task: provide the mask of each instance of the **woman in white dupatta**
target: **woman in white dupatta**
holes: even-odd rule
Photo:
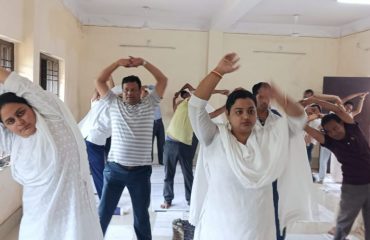
[[[3,84],[4,94],[0,95],[0,149],[11,155],[11,169],[13,178],[23,186],[23,215],[20,226],[19,240],[99,240],[103,239],[89,177],[88,164],[84,142],[76,123],[71,114],[62,102],[53,94],[42,89],[28,80],[14,73],[10,73],[0,67],[0,84]]]
[[[272,184],[277,178],[282,178],[290,164],[289,152],[291,133],[301,134],[306,121],[306,117],[302,107],[283,95],[273,87],[271,91],[272,95],[285,112],[287,116],[275,119],[276,123],[256,130],[256,105],[254,97],[251,93],[243,89],[237,90],[230,94],[226,103],[226,113],[229,124],[216,124],[210,120],[205,108],[211,93],[222,78],[224,74],[232,72],[238,69],[237,63],[239,59],[235,52],[227,55],[219,62],[217,67],[202,80],[189,102],[189,116],[193,129],[201,143],[203,160],[208,168],[199,170],[205,175],[204,179],[196,178],[193,189],[202,189],[200,204],[197,198],[191,199],[191,205],[201,206],[201,211],[195,214],[190,211],[190,222],[195,225],[195,240],[203,239],[222,240],[226,239],[241,240],[271,240],[276,239],[276,231],[274,215]],[[306,191],[292,193],[288,196],[289,190],[289,182],[281,181],[286,183],[279,186],[280,192],[286,196],[293,198],[298,195],[309,196]],[[288,213],[288,208],[281,203],[283,211],[287,211],[290,219],[304,218],[307,211],[293,210]],[[201,184],[207,184],[207,188],[201,188]],[[299,169],[292,169],[298,172],[295,176],[299,176]],[[310,178],[309,174],[304,177]],[[283,217],[288,217],[282,213]]]

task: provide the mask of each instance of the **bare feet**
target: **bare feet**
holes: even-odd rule
[[[336,231],[336,227],[335,226],[331,228],[328,232],[328,234],[333,235],[334,236]],[[347,238],[345,238],[345,240],[350,240]]]
[[[164,201],[164,203],[159,206],[163,209],[169,209],[171,206],[171,202]]]

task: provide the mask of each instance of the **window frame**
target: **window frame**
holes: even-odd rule
[[[8,70],[13,71],[14,71],[15,66],[14,51],[14,43],[0,39],[0,66]],[[5,53],[3,53],[3,49],[5,48],[10,51],[10,55],[9,58],[11,59],[5,58],[3,58],[3,55],[5,55]],[[10,67],[4,64],[3,65],[3,61],[10,62]]]
[[[40,53],[40,84],[42,88],[55,94],[59,97],[60,91],[60,60],[50,56],[43,53]]]

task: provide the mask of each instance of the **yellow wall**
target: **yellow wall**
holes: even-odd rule
[[[20,185],[13,180],[11,176],[11,172],[10,168],[6,168],[0,171],[0,194],[1,198],[0,219],[0,225],[4,223],[10,215],[11,216],[21,205],[21,197],[22,195],[21,190],[22,190]],[[0,234],[1,236],[1,231]]]
[[[78,98],[77,94],[80,58],[79,60],[81,46],[82,34],[79,23],[71,13],[57,0],[22,0],[8,1],[2,0],[0,19],[0,36],[8,40],[14,40],[16,43],[16,70],[33,81],[39,82],[39,66],[40,52],[45,53],[60,60],[61,72],[61,76],[60,96],[70,108],[74,116],[78,117]]]
[[[70,108],[73,114],[77,117],[79,112],[77,91],[78,83],[80,44],[82,37],[80,25],[76,20],[64,7],[58,0],[0,0],[0,38],[15,43],[15,67],[16,71],[34,81],[39,82],[39,64],[40,52],[46,53],[61,60],[61,96],[65,96],[65,101]],[[0,213],[0,225],[21,206],[21,189],[20,185],[14,182],[10,175],[10,169],[6,169],[0,172],[1,185],[0,188],[0,199],[4,199]]]
[[[24,0],[0,0],[0,38],[4,38],[5,40],[16,41],[20,41],[23,37],[23,9],[24,11],[23,4]]]
[[[165,73],[169,80],[168,87],[161,104],[162,108],[162,114],[167,116],[172,115],[172,110],[171,103],[173,94],[187,82],[195,86],[199,80],[203,77],[206,71],[207,51],[207,41],[208,37],[207,33],[201,32],[177,31],[158,31],[131,29],[92,27],[84,27],[83,32],[84,36],[82,56],[82,62],[86,71],[81,71],[80,84],[80,106],[82,115],[88,111],[90,102],[89,102],[94,86],[95,81],[102,69],[120,58],[126,58],[129,56],[140,56],[154,64]],[[116,84],[120,84],[122,77],[133,74],[138,75],[142,80],[144,84],[155,84],[155,79],[144,69],[140,67],[136,69],[128,69],[120,68],[112,75]],[[170,49],[144,48],[120,47],[121,44],[146,44],[149,39],[152,45],[170,46],[175,48],[174,50]]]
[[[61,95],[78,121],[90,108],[90,98],[97,77],[102,69],[117,59],[131,55],[143,57],[161,69],[169,78],[168,87],[161,105],[166,126],[172,115],[171,103],[173,94],[187,82],[195,87],[207,72],[211,71],[223,54],[233,50],[241,56],[241,69],[235,73],[225,76],[218,88],[233,89],[240,86],[250,89],[253,84],[259,81],[273,81],[281,88],[297,99],[301,97],[304,89],[311,88],[318,92],[322,90],[323,76],[370,76],[370,31],[353,35],[339,39],[263,36],[240,34],[228,34],[216,31],[206,32],[152,30],[86,26],[82,27],[72,14],[57,0],[0,0],[0,38],[16,43],[16,70],[34,81],[39,82],[39,59],[42,52],[59,59],[61,63]],[[113,74],[116,84],[120,84],[122,77],[131,74],[136,74],[142,79],[144,84],[154,83],[154,79],[142,68],[135,69],[119,69]],[[148,44],[154,45],[169,46],[176,49],[119,47],[122,44]],[[264,51],[276,51],[301,52],[306,55],[294,55],[254,53],[255,50]],[[218,96],[211,101],[216,108],[225,102],[225,96]],[[0,221],[7,217],[9,213],[0,213]]]
[[[240,56],[240,69],[235,73],[226,77],[220,84],[221,88],[233,89],[237,87],[243,87],[249,89],[256,83],[262,81],[274,82],[280,88],[296,99],[301,98],[304,90],[310,88],[318,92],[322,92],[322,82],[324,76],[331,76],[336,74],[338,50],[338,40],[334,39],[293,37],[265,36],[238,34],[224,34],[222,52],[237,52]],[[296,53],[303,53],[306,55],[287,54],[257,53],[255,51],[285,52]]]
[[[337,76],[370,77],[370,31],[360,33],[351,35],[340,39],[340,46],[338,59],[339,59]]]
[[[80,67],[80,53],[82,36],[81,27],[79,23],[70,12],[66,10],[64,6],[57,0],[49,1],[39,0],[35,10],[37,12],[35,20],[36,19],[38,30],[38,52],[46,53],[59,59],[61,64],[61,78],[60,95],[64,96],[64,100],[71,109],[72,112],[76,117],[79,111],[78,106],[78,87]]]
[[[224,78],[219,87],[230,89],[240,86],[250,88],[255,82],[272,80],[279,86],[297,98],[301,97],[302,91],[308,87],[320,92],[322,88],[322,80],[324,76],[346,75],[355,76],[369,76],[370,52],[357,47],[359,41],[361,48],[369,48],[370,32],[356,34],[339,39],[263,36],[240,34],[228,34],[214,31],[206,32],[152,30],[86,26],[82,27],[67,9],[57,0],[16,0],[12,1],[0,0],[1,5],[0,24],[0,37],[16,42],[16,70],[32,79],[39,80],[39,55],[41,51],[61,60],[62,72],[61,95],[78,121],[89,109],[89,101],[94,85],[94,81],[103,68],[119,58],[131,55],[140,56],[157,65],[169,78],[168,88],[161,104],[166,123],[172,115],[171,104],[172,96],[184,83],[188,82],[195,86],[207,72],[213,68],[224,53],[235,50],[241,57],[241,70]],[[120,69],[114,74],[115,82],[119,83],[122,77],[128,74],[138,74],[145,84],[153,83],[154,79],[142,68],[136,69]],[[172,46],[175,50],[167,49],[118,47],[122,44],[147,44],[148,40],[153,45]],[[257,54],[253,50],[303,52],[307,55]],[[219,96],[211,102],[216,106],[221,105],[225,99]]]
[[[172,114],[171,102],[173,94],[185,83],[189,82],[195,87],[200,80],[215,66],[224,53],[234,51],[241,56],[241,69],[235,73],[226,76],[222,81],[219,88],[233,89],[240,86],[250,89],[253,84],[259,81],[268,81],[272,80],[279,86],[291,94],[297,99],[301,97],[304,90],[309,87],[321,93],[323,76],[336,75],[338,52],[338,40],[334,39],[259,36],[240,34],[226,34],[218,32],[162,31],[116,28],[91,27],[83,27],[84,40],[82,54],[87,71],[81,72],[80,101],[81,117],[89,110],[89,99],[94,87],[93,83],[102,69],[119,58],[131,55],[143,57],[158,66],[169,78],[168,88],[161,104],[165,122],[168,122]],[[138,74],[146,85],[155,80],[143,69],[121,69],[116,71],[113,76],[117,85],[123,77],[129,74]],[[147,40],[151,40],[152,45],[174,46],[175,50],[162,49],[118,47],[122,44],[146,44]],[[301,52],[307,55],[263,54],[255,54],[253,50],[277,50],[281,46],[281,51]],[[220,106],[225,103],[225,97],[218,96],[211,103],[216,107]]]

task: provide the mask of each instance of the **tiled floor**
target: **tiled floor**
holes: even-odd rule
[[[164,174],[163,166],[153,166],[153,173],[151,179],[152,183],[151,204],[150,211],[151,209],[152,234],[154,240],[168,240],[172,239],[172,220],[179,218],[186,219],[188,214],[188,207],[185,200],[184,193],[184,182],[180,167],[178,167],[175,179],[175,198],[173,201],[173,207],[167,211],[165,211],[159,207],[163,200],[162,194]],[[321,185],[317,184],[314,185],[316,189],[321,200],[313,222],[306,222],[298,223],[291,227],[287,240],[329,240],[333,238],[326,232],[333,226],[335,219],[335,210],[337,206],[337,202],[340,192],[340,184],[334,183],[328,178],[325,183]],[[136,239],[132,226],[132,211],[130,207],[130,202],[128,193],[125,191],[119,205],[125,210],[129,209],[129,214],[122,216],[114,216],[107,233],[106,240],[120,240],[125,239],[132,240]],[[349,240],[359,240],[351,235]],[[326,205],[331,205],[333,209],[328,209]]]
[[[149,209],[150,210],[153,240],[172,239],[172,220],[179,218],[186,219],[189,208],[187,205],[185,198],[184,181],[180,166],[176,171],[174,188],[175,198],[173,201],[173,206],[167,210],[160,209],[160,205],[163,201],[162,190],[163,192],[164,167],[156,165],[153,168],[153,172],[151,178],[152,185],[151,194],[151,205]],[[136,239],[132,225],[132,211],[130,197],[126,189],[121,198],[119,205],[126,213],[124,216],[114,216],[108,229],[105,239],[108,240],[117,240],[128,239],[126,240]]]
[[[159,207],[163,200],[162,193],[163,188],[164,170],[163,166],[154,165],[151,179],[152,185],[150,213],[152,228],[153,240],[168,240],[172,239],[172,220],[179,218],[186,219],[188,214],[188,207],[185,200],[184,191],[184,180],[181,172],[181,168],[178,167],[175,179],[175,198],[173,202],[173,207],[167,211],[165,211]],[[340,192],[340,185],[332,182],[328,179],[323,185],[315,184],[315,188],[318,192],[318,196],[320,204],[313,222],[302,222],[294,224],[290,228],[287,240],[329,240],[333,238],[326,233],[334,223],[335,213],[337,207],[337,203]],[[133,219],[130,197],[126,189],[120,199],[119,206],[122,210],[122,215],[113,217],[107,232],[105,240],[132,240],[136,239],[132,225]],[[17,235],[18,229],[14,229],[6,240],[13,240],[17,239]],[[351,240],[361,240],[351,236],[350,237]]]

